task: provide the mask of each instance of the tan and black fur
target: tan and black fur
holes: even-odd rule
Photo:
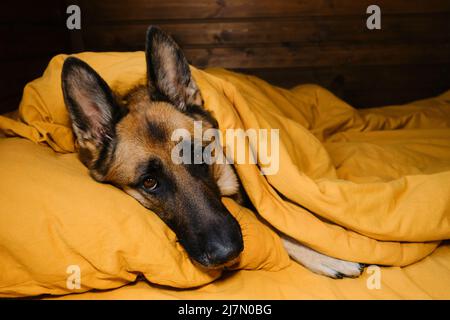
[[[233,196],[239,199],[245,199],[241,186],[232,166],[227,164],[174,164],[171,158],[171,151],[177,142],[170,139],[174,130],[184,128],[193,134],[193,122],[201,119],[204,130],[217,127],[216,119],[203,107],[202,96],[191,74],[187,60],[176,43],[158,28],[150,27],[147,32],[146,47],[147,73],[147,84],[133,89],[123,97],[116,97],[104,80],[87,64],[74,57],[67,58],[62,69],[62,86],[65,102],[69,112],[79,149],[80,160],[87,166],[92,177],[99,182],[110,183],[125,191],[147,208],[153,211],[172,229],[191,258],[197,263],[208,268],[219,267],[237,260],[243,248],[243,240],[239,224],[221,203],[221,195]],[[283,237],[286,249],[292,257],[315,272],[333,277],[358,276],[362,269],[359,264],[328,257],[305,247],[287,237]]]

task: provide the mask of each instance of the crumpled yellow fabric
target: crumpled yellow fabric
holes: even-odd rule
[[[263,176],[256,174],[256,167],[251,165],[236,165],[237,171],[256,209],[271,225],[321,252],[343,259],[373,264],[400,266],[408,265],[425,257],[435,249],[439,241],[450,237],[450,90],[435,98],[419,101],[406,105],[363,110],[356,110],[326,90],[314,85],[301,85],[289,91],[272,86],[254,77],[239,75],[220,69],[208,70],[207,76],[198,77],[201,89],[209,85],[215,90],[204,90],[208,98],[211,91],[214,97],[210,105],[223,127],[266,128],[280,128],[280,171],[275,175]]]
[[[258,212],[271,226],[315,249],[338,258],[372,264],[403,266],[419,260],[431,253],[442,239],[450,239],[450,91],[434,98],[399,106],[362,110],[356,110],[326,90],[314,85],[304,85],[288,90],[280,89],[254,77],[236,74],[222,69],[210,69],[203,71],[192,68],[193,75],[202,92],[206,107],[214,113],[221,130],[232,128],[255,129],[279,129],[280,142],[279,146],[280,158],[279,171],[273,175],[261,176],[259,166],[254,164],[239,164],[235,166],[243,184]],[[27,85],[17,114],[13,117],[0,117],[0,131],[7,136],[17,136],[48,145],[56,152],[69,153],[74,151],[73,138],[60,87],[60,74],[65,55],[59,55],[52,59],[43,76]],[[122,93],[138,83],[145,82],[145,61],[143,52],[127,53],[83,53],[75,55],[90,64],[117,92]],[[280,268],[287,264],[285,255],[278,251],[269,258],[271,267],[277,264]],[[272,238],[261,247],[267,249],[267,244],[274,244],[274,250],[282,250],[274,234],[264,229]],[[254,267],[266,259],[267,252],[256,256]],[[249,253],[249,247],[257,251],[259,247],[253,244],[245,246],[244,255]],[[230,211],[235,214],[234,202],[229,201]],[[184,266],[192,273],[192,265],[185,262]],[[254,149],[260,152],[255,144]]]
[[[50,148],[41,146],[25,139],[0,137],[0,297],[12,297],[48,294],[63,294],[84,292],[93,289],[109,289],[119,287],[136,280],[139,273],[154,284],[183,288],[197,287],[217,279],[223,270],[204,270],[193,264],[177,240],[175,235],[159,218],[122,191],[110,185],[95,182],[74,153],[56,153]],[[260,222],[252,212],[240,206],[230,199],[224,198],[223,203],[237,219],[241,226],[245,249],[238,264],[234,268],[251,270],[258,269],[277,271],[289,265],[290,261],[277,234]],[[80,275],[80,288],[72,286],[74,277]]]
[[[241,270],[230,275],[217,280],[210,284],[195,289],[177,290],[155,286],[150,283],[141,281],[112,290],[57,297],[56,299],[138,299],[145,300],[168,299],[227,299],[231,300],[242,299],[373,299],[381,300],[392,299],[450,299],[450,243],[443,243],[433,253],[417,263],[404,267],[383,267],[369,266],[359,278],[337,280],[315,274],[298,264],[293,263],[288,267],[276,272],[261,270]]]

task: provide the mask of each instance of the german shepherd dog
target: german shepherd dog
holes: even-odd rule
[[[182,51],[172,38],[156,27],[149,26],[146,37],[147,84],[135,88],[123,96],[117,97],[102,78],[86,63],[74,57],[67,58],[62,68],[62,87],[65,103],[70,115],[81,161],[89,170],[91,176],[98,182],[109,183],[121,189],[136,199],[140,204],[154,212],[174,231],[179,241],[193,261],[206,268],[216,268],[230,265],[238,258],[243,248],[243,240],[239,224],[221,202],[221,196],[234,196],[239,199],[246,198],[234,169],[230,164],[175,164],[171,159],[171,152],[176,142],[170,140],[172,131],[181,128],[193,132],[193,121],[202,121],[203,130],[217,127],[217,123],[212,114],[204,109],[202,96],[191,74],[188,63]],[[292,258],[316,273],[335,278],[360,276],[363,265],[326,256],[302,245],[289,237],[281,235],[286,250]]]

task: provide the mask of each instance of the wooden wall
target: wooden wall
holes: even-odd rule
[[[65,4],[59,0],[40,0],[40,6],[37,1],[16,1],[8,0],[1,2],[0,19],[0,113],[12,110],[18,107],[24,85],[31,80],[40,76],[44,70],[51,57],[61,52],[69,52],[71,48],[68,31],[65,27]]]
[[[70,32],[65,29],[65,1],[44,0],[49,10],[43,10],[37,19],[35,12],[20,21],[13,21],[13,28],[2,20],[1,33],[12,45],[6,51],[3,66],[12,70],[19,69],[15,76],[21,80],[6,83],[8,95],[17,94],[17,84],[34,77],[42,71],[49,56],[56,52],[144,50],[145,30],[149,24],[158,25],[171,34],[182,47],[191,63],[199,67],[220,66],[259,76],[274,84],[287,87],[300,83],[317,83],[330,89],[353,105],[363,107],[405,102],[434,95],[450,88],[450,0],[444,0],[269,0],[139,0],[117,1],[86,0],[68,1],[80,5],[82,13],[82,32]],[[382,30],[369,31],[366,27],[366,7],[371,4],[380,5],[382,13]],[[21,6],[19,14],[24,15]]]

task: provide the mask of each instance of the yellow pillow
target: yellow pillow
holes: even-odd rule
[[[206,271],[194,266],[181,246],[177,243],[175,235],[157,216],[140,205],[132,198],[113,186],[95,182],[74,153],[62,154],[24,139],[16,138],[1,138],[0,146],[0,297],[12,297],[45,294],[63,294],[86,291],[92,289],[105,289],[118,287],[135,280],[138,274],[142,274],[153,283],[183,288],[201,285],[212,281],[221,275],[221,271]],[[287,265],[289,260],[282,247],[278,236],[258,221],[252,213],[228,199],[224,199],[225,204],[237,218],[242,226],[245,248],[239,268],[262,268],[276,270]],[[80,289],[75,284],[78,270],[80,277]]]

